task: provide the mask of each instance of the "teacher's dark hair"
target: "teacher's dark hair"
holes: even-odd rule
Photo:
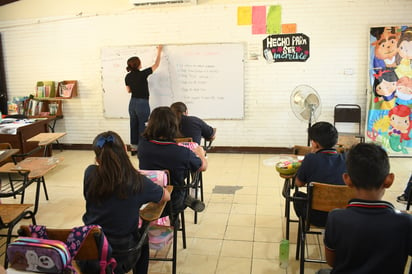
[[[178,137],[178,133],[179,133],[176,115],[173,112],[169,107],[157,107],[151,112],[146,129],[145,130],[142,135],[148,140],[159,140],[174,141],[174,139]]]
[[[141,59],[140,61],[139,57],[134,56],[134,57],[129,58],[127,62],[127,66],[126,69],[128,72],[133,71],[138,71],[141,64]]]
[[[96,136],[93,142],[93,149],[95,153],[96,161],[98,164],[96,169],[94,169],[94,173],[87,177],[90,180],[88,190],[88,197],[92,200],[102,202],[114,193],[120,199],[126,199],[129,195],[140,192],[142,188],[142,177],[134,167],[129,158],[125,148],[125,145],[120,136],[116,133],[112,131],[107,131]],[[130,189],[132,193],[129,193]]]

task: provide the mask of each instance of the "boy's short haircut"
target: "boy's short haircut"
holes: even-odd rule
[[[308,129],[309,138],[317,143],[324,148],[331,148],[335,146],[338,140],[338,133],[335,127],[331,124],[327,122],[318,122],[314,124]]]
[[[381,187],[390,170],[389,158],[385,150],[381,147],[372,143],[360,143],[353,146],[347,154],[346,161],[347,170],[353,184],[356,188],[367,189],[377,189]]]

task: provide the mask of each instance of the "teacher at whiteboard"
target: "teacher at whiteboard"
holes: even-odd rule
[[[137,55],[128,59],[126,69],[128,73],[125,78],[125,84],[128,93],[131,93],[131,98],[129,104],[130,128],[130,140],[131,154],[136,156],[139,140],[144,130],[150,114],[149,95],[149,90],[147,78],[159,67],[162,48],[162,45],[157,46],[157,54],[155,62],[152,66],[141,70],[141,61]]]

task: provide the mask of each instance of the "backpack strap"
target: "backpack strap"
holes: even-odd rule
[[[68,236],[66,241],[66,245],[67,245],[71,256],[74,258],[83,244],[84,241],[87,237],[90,231],[97,226],[91,225],[87,225],[85,226],[81,226],[72,228],[72,230]]]
[[[66,243],[69,249],[71,257],[74,258],[78,252],[82,245],[85,240],[92,229],[99,228],[101,232],[99,236],[95,236],[97,242],[99,246],[98,253],[99,251],[99,256],[100,274],[105,274],[107,266],[111,266],[112,273],[116,265],[116,260],[111,257],[111,248],[106,237],[103,232],[100,226],[96,225],[84,225],[86,226],[74,227],[68,237]]]
[[[111,256],[112,251],[110,246],[106,237],[102,231],[100,235],[99,243],[100,267],[100,274],[106,274],[106,269],[109,265],[112,273],[114,269],[115,269],[117,264],[116,260],[112,257]]]

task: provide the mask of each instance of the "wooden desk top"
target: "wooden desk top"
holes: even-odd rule
[[[12,156],[13,155],[17,154],[20,150],[18,149],[1,149],[0,152],[0,163],[5,160]]]
[[[144,208],[140,210],[140,217],[145,220],[148,221],[153,221],[159,219],[165,207],[167,202],[163,201],[164,202],[157,203],[151,202],[147,204]],[[169,192],[170,194],[173,190],[173,186],[169,185],[165,187]]]
[[[29,142],[39,142],[39,146],[45,146],[50,144],[54,142],[62,137],[66,135],[66,133],[65,132],[55,133],[51,133],[47,132],[45,133],[40,133],[27,140]]]
[[[34,205],[30,204],[0,204],[0,214],[1,218],[4,223],[9,223],[17,218],[20,213],[30,207]]]
[[[15,167],[10,170],[19,171],[30,171],[29,175],[29,179],[31,179],[38,178],[43,176],[52,169],[56,167],[58,163],[62,162],[63,161],[63,157],[28,157],[23,160],[14,166]]]

